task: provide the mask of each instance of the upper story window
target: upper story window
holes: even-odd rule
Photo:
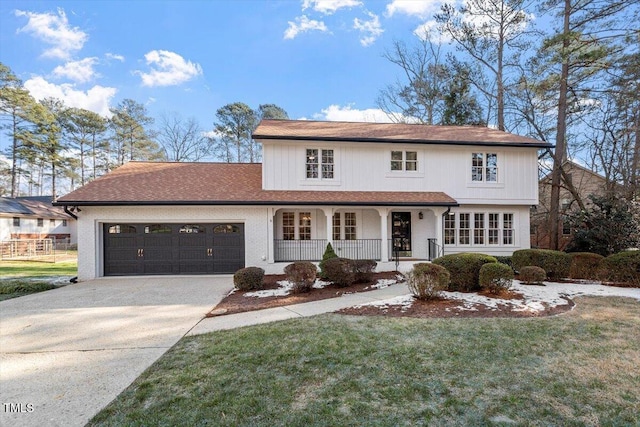
[[[39,227],[43,227],[44,222],[43,218],[38,218],[37,221],[37,226]]]
[[[417,162],[417,151],[391,151],[391,171],[418,171]]]
[[[334,179],[334,150],[330,149],[306,149],[306,178],[311,179]]]
[[[63,219],[62,221],[62,225],[63,227],[67,227],[68,225],[68,223],[66,219]]]
[[[20,218],[18,217],[13,217],[13,226],[18,227],[20,226]]]
[[[49,222],[51,227],[55,226],[56,220],[54,219],[50,219]]]
[[[498,174],[497,153],[472,153],[472,165],[471,174],[473,182],[497,182]]]

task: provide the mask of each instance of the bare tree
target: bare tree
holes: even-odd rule
[[[195,118],[182,119],[179,114],[175,113],[161,115],[157,132],[157,137],[166,154],[167,160],[179,162],[198,161],[210,154],[210,147],[209,142],[201,130],[200,126]]]

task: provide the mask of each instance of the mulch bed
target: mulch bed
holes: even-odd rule
[[[332,284],[320,289],[314,289],[310,292],[301,294],[292,294],[284,296],[254,297],[244,297],[245,293],[254,291],[236,291],[224,298],[206,317],[213,317],[219,315],[237,313],[296,304],[303,303],[337,297],[346,294],[371,291],[377,289],[373,287],[380,279],[390,279],[394,280],[402,274],[395,272],[382,272],[374,274],[371,282],[359,283],[346,287],[338,287]],[[264,275],[264,290],[277,289],[281,286],[276,282],[286,280],[286,275]]]
[[[393,305],[382,308],[374,306],[353,307],[341,310],[336,313],[349,315],[399,317],[428,318],[520,318],[541,317],[555,315],[569,311],[573,308],[574,304],[572,300],[567,299],[568,305],[548,307],[542,312],[520,311],[515,311],[512,306],[504,305],[499,305],[495,308],[480,304],[467,305],[462,307],[463,303],[459,300],[443,299],[436,299],[429,301],[415,300],[409,308],[398,305]],[[508,298],[494,296],[503,299],[519,299],[518,295]],[[485,296],[490,296],[490,294],[481,294]]]

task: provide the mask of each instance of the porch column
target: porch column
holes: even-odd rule
[[[323,213],[324,212],[326,219],[326,236],[327,242],[331,244],[333,248],[333,217],[334,209],[332,208],[322,208]]]
[[[267,259],[268,263],[274,263],[275,261],[274,247],[275,239],[275,220],[277,209],[273,207],[268,207],[267,210],[268,225],[267,228],[268,250]]]
[[[444,254],[444,249],[443,226],[443,215],[446,209],[439,207],[432,208],[436,218],[435,230],[436,228],[436,242],[442,250],[442,254]]]
[[[389,208],[378,208],[377,210],[380,216],[380,224],[381,246],[381,262],[389,262],[388,243],[388,220]]]

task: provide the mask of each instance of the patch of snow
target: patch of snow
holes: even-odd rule
[[[514,279],[511,290],[523,294],[523,299],[503,299],[486,297],[475,293],[447,292],[442,293],[445,298],[459,301],[460,305],[454,308],[462,311],[467,310],[472,311],[477,310],[476,306],[481,305],[496,311],[501,306],[506,306],[515,311],[527,311],[535,313],[544,311],[548,308],[570,304],[566,299],[581,296],[617,296],[634,298],[640,301],[640,288],[625,288],[606,286],[594,282],[584,283],[566,283],[544,282],[544,286],[524,285]],[[400,306],[403,311],[413,303],[414,299],[412,293],[388,299],[359,305],[354,308],[372,306],[387,309],[391,306]]]
[[[289,295],[294,285],[292,282],[286,281],[280,281],[276,282],[281,286],[277,289],[261,290],[253,292],[248,292],[243,295],[246,297],[256,297],[260,298],[276,296],[284,296]]]
[[[323,280],[317,279],[313,285],[312,288],[317,289],[321,289],[331,284],[331,282],[321,281]]]
[[[370,287],[377,289],[382,289],[394,284],[398,283],[398,280],[392,279],[378,279],[378,281],[373,285]]]

